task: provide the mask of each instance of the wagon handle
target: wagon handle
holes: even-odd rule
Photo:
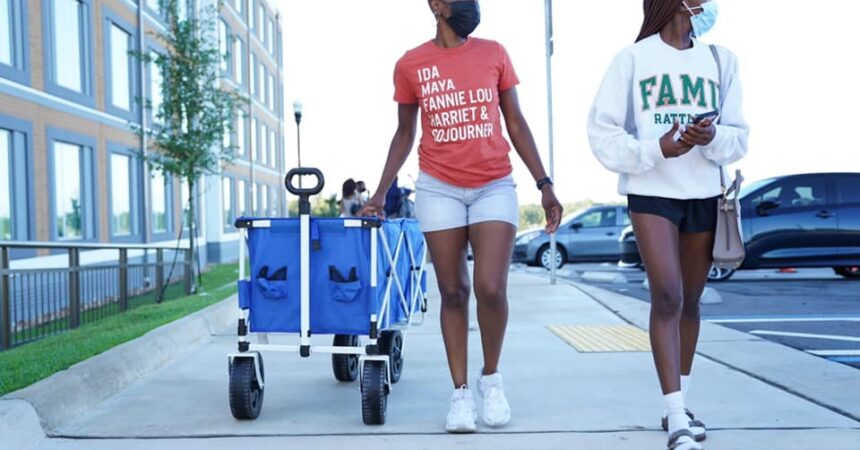
[[[318,194],[323,189],[325,182],[323,174],[319,169],[313,168],[294,168],[288,172],[285,178],[285,185],[287,190],[294,195],[307,197]],[[293,184],[293,179],[297,176],[308,176],[311,175],[316,176],[317,184],[312,188],[306,188],[298,187]]]

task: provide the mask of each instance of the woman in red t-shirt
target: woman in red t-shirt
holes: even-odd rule
[[[467,383],[467,348],[470,283],[467,262],[467,245],[471,244],[474,257],[474,281],[484,360],[483,370],[478,383],[483,399],[483,422],[490,426],[502,426],[510,420],[510,409],[505,397],[498,366],[508,315],[506,288],[508,271],[519,219],[518,205],[509,154],[510,146],[503,136],[500,119],[503,114],[511,141],[542,192],[542,202],[547,218],[546,232],[555,233],[562,214],[562,208],[554,193],[551,180],[547,177],[529,127],[521,112],[515,87],[519,82],[506,50],[498,42],[468,37],[481,20],[478,2],[466,0],[428,0],[429,5],[437,20],[436,37],[405,54],[396,64],[394,80],[399,122],[378,188],[360,215],[382,214],[386,192],[409,154],[414,142],[419,111],[423,133],[419,146],[420,175],[416,185],[416,215],[429,247],[442,299],[441,326],[454,388],[445,428],[450,432],[473,432],[476,427],[476,407]]]

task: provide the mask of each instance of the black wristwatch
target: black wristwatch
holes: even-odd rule
[[[554,185],[554,184],[551,179],[552,178],[546,177],[537,181],[536,185],[537,185],[538,190],[542,190],[543,187],[548,184],[550,185]]]

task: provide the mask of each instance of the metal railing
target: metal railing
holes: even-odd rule
[[[0,351],[44,337],[63,332],[146,303],[160,302],[164,293],[165,277],[169,276],[168,284],[179,277],[184,278],[184,292],[189,295],[193,288],[190,250],[184,246],[145,244],[120,244],[0,241]],[[12,249],[35,250],[34,255],[14,260],[10,259]]]

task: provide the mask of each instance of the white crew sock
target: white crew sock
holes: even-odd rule
[[[689,428],[689,419],[685,412],[683,392],[677,391],[664,396],[664,403],[668,420],[668,432],[671,434],[681,429],[685,429]]]
[[[681,392],[682,392],[685,399],[688,397],[688,393],[689,389],[691,375],[681,375],[680,380],[681,388]]]
[[[685,400],[688,397],[688,393],[690,381],[690,375],[681,375],[680,378],[681,391],[683,395]],[[668,416],[668,413],[666,409],[664,409],[663,414],[664,417]]]

